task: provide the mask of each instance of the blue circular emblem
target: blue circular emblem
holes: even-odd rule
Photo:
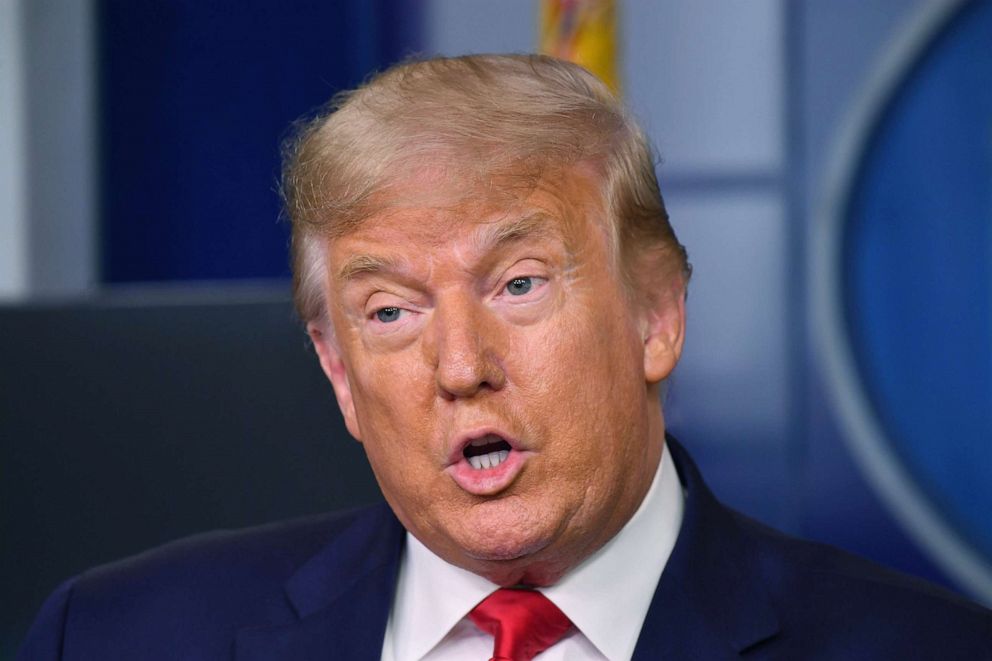
[[[895,48],[870,86],[876,93],[859,107],[831,170],[826,201],[812,238],[815,327],[819,335],[824,367],[845,422],[852,450],[887,503],[919,541],[961,585],[992,603],[992,2],[933,4]]]

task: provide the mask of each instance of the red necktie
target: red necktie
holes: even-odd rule
[[[491,661],[529,661],[536,655],[558,642],[572,626],[571,620],[541,593],[528,589],[509,589],[503,588],[495,591],[480,603],[469,613],[469,617],[478,627],[494,636],[494,652]]]

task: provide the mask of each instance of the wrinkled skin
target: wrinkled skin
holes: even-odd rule
[[[613,537],[638,508],[656,471],[664,441],[664,425],[658,399],[659,382],[675,368],[684,335],[684,300],[681,283],[657,283],[663,294],[631,307],[612,263],[602,207],[592,178],[576,170],[516,193],[495,194],[450,182],[409,181],[409,194],[327,245],[329,321],[315,321],[307,326],[351,434],[363,444],[384,495],[405,527],[440,557],[499,584],[550,585]],[[522,466],[508,478],[470,492],[453,479],[450,465],[462,437],[483,428],[513,439]],[[494,243],[494,232],[513,225],[517,231]]]

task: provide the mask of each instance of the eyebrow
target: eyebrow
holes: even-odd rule
[[[501,222],[483,226],[475,235],[474,240],[476,247],[483,253],[494,251],[513,243],[540,238],[552,238],[563,239],[557,225],[551,221],[550,216],[543,212],[538,212],[506,222]]]
[[[387,271],[402,271],[402,262],[388,257],[374,256],[360,254],[350,257],[338,271],[338,278],[346,282],[365,275],[369,275]]]

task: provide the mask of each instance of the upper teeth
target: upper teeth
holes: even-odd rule
[[[479,438],[473,439],[470,443],[471,446],[477,447],[487,445],[491,443],[497,442],[501,440],[498,436],[491,434],[487,434]]]
[[[506,450],[499,450],[476,456],[468,457],[468,461],[473,468],[477,470],[493,468],[502,463],[508,456],[509,452]]]

